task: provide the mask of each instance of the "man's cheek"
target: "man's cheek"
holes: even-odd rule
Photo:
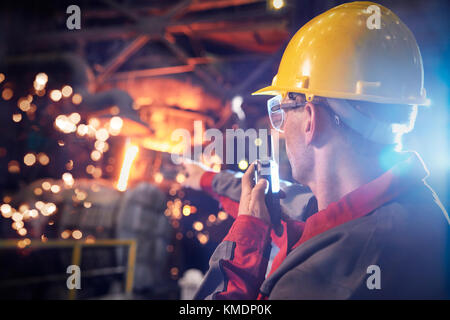
[[[293,162],[295,158],[294,156],[295,156],[293,148],[294,146],[292,143],[291,138],[287,136],[285,136],[285,141],[286,153],[291,166],[292,168],[295,164],[295,162]]]

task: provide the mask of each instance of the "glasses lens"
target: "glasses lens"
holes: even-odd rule
[[[274,128],[280,131],[283,123],[284,117],[283,113],[285,112],[280,109],[280,111],[273,113],[272,114],[270,118],[271,119],[271,123]]]
[[[267,104],[269,117],[272,125],[275,129],[281,131],[281,128],[283,124],[284,118],[284,112],[281,107],[282,96],[276,96],[270,99],[269,99]]]

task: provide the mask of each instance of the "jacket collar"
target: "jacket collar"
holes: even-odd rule
[[[392,167],[392,168],[377,178],[349,193],[336,202],[330,203],[327,208],[316,213],[309,217],[306,221],[302,235],[298,242],[292,248],[292,249],[297,247],[304,242],[315,236],[344,223],[368,214],[384,204],[394,199],[404,192],[412,186],[422,182],[429,174],[420,156],[415,152],[404,152],[399,155],[404,159]]]

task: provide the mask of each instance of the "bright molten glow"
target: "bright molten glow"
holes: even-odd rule
[[[133,145],[129,145],[126,149],[124,159],[119,178],[117,185],[117,189],[120,191],[125,191],[127,188],[128,180],[133,161],[136,157],[139,150],[138,146]]]

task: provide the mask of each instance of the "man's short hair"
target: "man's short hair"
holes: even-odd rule
[[[344,134],[348,142],[361,153],[367,155],[372,155],[378,153],[383,149],[390,148],[394,149],[401,143],[402,135],[405,133],[409,132],[413,129],[417,113],[417,105],[391,104],[385,104],[363,101],[347,100],[347,102],[359,112],[371,119],[390,124],[394,124],[395,134],[395,143],[391,145],[387,145],[375,142],[367,139],[357,132],[344,124]]]

